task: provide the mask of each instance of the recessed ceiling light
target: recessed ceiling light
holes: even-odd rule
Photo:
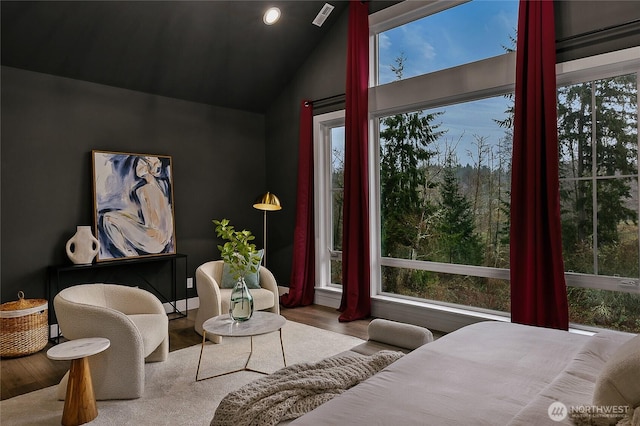
[[[263,17],[263,20],[266,25],[271,25],[277,22],[281,16],[281,12],[279,8],[275,7],[270,7],[265,13]]]

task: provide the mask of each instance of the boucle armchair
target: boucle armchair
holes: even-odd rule
[[[64,289],[58,293],[54,299],[54,308],[60,329],[65,338],[72,339],[91,337],[102,337],[110,339],[110,347],[102,353],[89,357],[90,366],[95,396],[97,400],[122,399],[132,399],[141,397],[144,391],[145,375],[144,362],[158,362],[167,360],[169,348],[168,318],[161,302],[152,293],[138,288],[111,284],[83,284]],[[58,398],[64,400],[68,376],[68,372],[58,386]]]
[[[224,261],[217,260],[204,263],[196,269],[196,286],[199,299],[199,306],[195,321],[194,329],[199,335],[203,334],[203,323],[212,317],[228,313],[232,289],[221,288]],[[280,313],[278,287],[274,276],[266,267],[262,266],[259,269],[259,281],[260,289],[249,289],[254,301],[254,310],[265,310],[278,314]],[[208,336],[209,340],[216,344],[221,342],[221,336]]]

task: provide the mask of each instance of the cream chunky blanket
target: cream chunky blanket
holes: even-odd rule
[[[211,426],[250,426],[275,425],[281,421],[294,419],[310,411],[378,372],[402,356],[401,352],[382,350],[370,356],[359,356],[347,355],[328,358],[316,363],[304,363],[291,365],[246,385],[236,391],[229,393],[220,403],[211,422]]]

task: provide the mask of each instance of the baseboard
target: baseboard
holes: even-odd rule
[[[316,304],[333,308],[338,309],[340,305],[342,294],[340,290],[327,287],[315,287],[314,303]]]
[[[189,310],[199,308],[199,298],[197,297],[186,299],[182,299],[175,302],[176,310],[185,313]],[[174,309],[173,304],[169,303],[164,303],[163,305],[167,314],[174,313]]]
[[[278,290],[279,296],[283,296],[281,295],[285,294],[289,293],[289,287],[282,286],[278,286]]]

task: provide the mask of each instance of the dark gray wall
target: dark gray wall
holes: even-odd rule
[[[91,149],[171,155],[173,164],[177,251],[188,255],[188,275],[192,276],[196,267],[205,261],[219,258],[212,219],[227,217],[238,227],[250,229],[256,234],[258,245],[262,239],[262,213],[252,208],[254,198],[265,191],[265,123],[263,115],[167,98],[101,85],[10,68],[1,67],[1,197],[1,302],[15,300],[18,291],[23,290],[28,298],[45,298],[47,265],[70,264],[65,252],[65,243],[74,233],[77,225],[92,225]]]
[[[292,81],[267,111],[266,117],[267,137],[266,165],[267,181],[270,190],[278,195],[283,205],[283,210],[269,214],[268,267],[279,277],[279,284],[289,286],[292,256],[292,246],[295,223],[296,192],[300,105],[303,100],[315,100],[345,93],[346,77],[346,50],[348,15],[347,11],[341,15],[328,35],[305,63]]]

